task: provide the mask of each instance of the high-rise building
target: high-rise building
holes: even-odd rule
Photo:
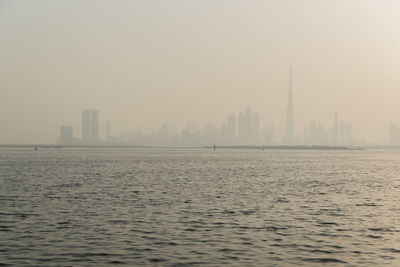
[[[109,121],[107,121],[105,125],[105,136],[106,140],[110,140],[111,138],[111,122]]]
[[[245,117],[243,113],[241,111],[238,116],[238,126],[237,130],[238,134],[238,143],[239,145],[243,145],[245,142]]]
[[[82,142],[86,143],[90,141],[91,135],[91,122],[90,124],[91,118],[91,110],[83,110],[82,113]]]
[[[320,122],[314,121],[310,121],[308,126],[304,130],[304,145],[329,145],[329,130],[325,129],[324,125]]]
[[[334,113],[333,121],[333,125],[331,131],[331,140],[330,144],[334,146],[339,146],[352,145],[354,140],[353,141],[352,134],[352,125],[351,123],[347,123],[341,120],[339,120],[338,113],[336,110]]]
[[[67,145],[72,144],[74,140],[73,139],[73,130],[72,126],[61,126],[60,129],[60,136],[59,143],[63,145]]]
[[[275,144],[274,135],[274,126],[273,124],[268,128],[263,128],[261,132],[261,141],[263,145],[273,145]]]
[[[229,115],[227,119],[227,135],[228,141],[227,139],[228,144],[233,145],[235,141],[236,133],[236,125],[235,121],[236,121],[235,115]]]
[[[91,132],[90,130],[91,137],[91,141],[95,142],[98,141],[99,141],[99,114],[98,110],[91,110]]]
[[[259,145],[260,129],[260,121],[258,112],[254,112],[253,115],[253,119],[252,136],[252,144],[255,145]]]
[[[235,116],[233,115],[231,115],[227,117],[227,121],[221,125],[220,138],[220,142],[223,145],[234,145],[235,143]]]
[[[244,115],[245,133],[245,137],[244,144],[246,145],[250,145],[253,135],[253,125],[252,114],[252,110],[250,106],[248,107],[247,107]]]
[[[346,136],[346,132],[347,124],[342,121],[340,121],[340,127],[338,133],[339,131],[339,135],[338,140],[339,145],[346,145],[347,143]]]
[[[334,124],[332,129],[331,138],[331,144],[335,146],[339,144],[339,126],[338,113],[336,110],[334,113]]]
[[[396,146],[400,145],[400,128],[396,125],[394,123],[390,122],[389,125],[389,143],[387,144],[391,145]]]
[[[85,143],[91,143],[99,141],[99,114],[98,110],[94,110],[86,109],[88,110],[83,110],[82,115],[82,142]]]
[[[292,69],[290,66],[289,75],[289,84],[288,97],[287,110],[286,125],[286,129],[284,139],[284,144],[289,145],[294,145],[295,143],[294,121],[293,108],[293,102],[292,81]]]
[[[250,106],[245,108],[246,109],[244,113],[241,112],[238,116],[238,121],[237,134],[238,132],[237,140],[237,144],[242,145],[250,145],[254,144],[255,136],[254,132],[256,128],[256,130],[259,136],[259,119],[258,114],[252,113],[252,110]],[[234,123],[234,117],[232,117],[229,124],[233,127]],[[254,119],[256,120],[254,123]],[[232,127],[231,130],[232,132]]]
[[[353,144],[352,131],[352,124],[348,123],[346,124],[345,125],[345,137],[346,143],[344,144],[348,145],[352,145]]]

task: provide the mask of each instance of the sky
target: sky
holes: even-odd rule
[[[0,144],[56,143],[61,125],[73,125],[75,137],[81,137],[81,113],[83,109],[94,108],[100,111],[100,135],[104,136],[104,121],[111,121],[113,134],[121,134],[141,127],[146,133],[156,130],[163,124],[174,124],[181,129],[190,121],[200,128],[205,123],[221,124],[228,115],[243,111],[248,106],[259,113],[262,125],[274,124],[278,136],[283,135],[286,113],[289,67],[293,67],[293,86],[295,130],[301,135],[309,120],[318,120],[331,128],[334,110],[338,111],[339,119],[353,124],[353,138],[383,143],[388,139],[388,122],[400,123],[400,1],[391,0],[211,0],[193,1],[189,0],[95,1],[41,1],[0,0]]]

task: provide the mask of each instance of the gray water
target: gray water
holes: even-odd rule
[[[44,150],[0,149],[0,266],[102,266],[117,265],[184,266],[190,265],[283,266],[400,266],[400,151],[394,150],[337,151],[231,150],[220,151],[192,150],[136,150],[74,149]]]

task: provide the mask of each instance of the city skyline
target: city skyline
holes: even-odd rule
[[[293,95],[295,112],[294,125],[296,135],[303,135],[303,130],[311,119],[330,126],[333,111],[338,110],[345,121],[353,122],[352,135],[372,143],[385,143],[388,138],[388,122],[400,124],[400,81],[397,74],[397,66],[400,61],[400,31],[397,11],[400,7],[397,1],[356,0],[352,1],[256,1],[252,6],[242,1],[185,2],[174,0],[161,4],[151,1],[123,1],[117,5],[106,2],[99,4],[66,1],[56,2],[38,0],[34,2],[26,1],[0,1],[0,42],[0,68],[4,78],[0,80],[0,123],[3,127],[0,133],[0,144],[53,143],[59,136],[59,125],[72,125],[76,137],[81,138],[81,111],[89,106],[101,110],[102,124],[98,126],[104,139],[104,121],[112,121],[112,130],[117,135],[141,127],[146,134],[158,130],[160,125],[174,123],[176,128],[183,129],[188,121],[200,125],[208,123],[220,124],[228,114],[233,114],[248,106],[257,111],[262,125],[274,124],[276,137],[284,136],[286,124],[289,64],[293,64]]]
[[[199,128],[189,122],[184,129],[176,129],[174,125],[161,125],[159,129],[150,133],[144,133],[140,128],[132,131],[120,134],[111,135],[111,121],[105,121],[104,138],[88,139],[84,133],[80,139],[73,136],[73,127],[64,125],[60,127],[60,136],[57,142],[62,145],[97,145],[101,144],[116,145],[120,144],[125,145],[172,146],[194,147],[211,145],[234,146],[266,146],[282,145],[291,146],[295,145],[330,146],[353,146],[368,145],[365,141],[354,139],[352,135],[352,124],[338,119],[338,111],[334,112],[331,128],[318,121],[312,120],[304,127],[303,135],[296,135],[295,139],[288,144],[286,136],[278,137],[275,134],[275,129],[273,124],[267,126],[261,127],[258,112],[253,112],[250,106],[245,108],[245,112],[241,112],[236,115],[228,115],[226,121],[218,125],[208,123]],[[400,145],[400,130],[397,130],[397,126],[391,123],[389,131],[389,141],[383,145]],[[97,110],[82,110],[82,133],[87,124],[92,124],[87,114],[94,112],[97,114],[97,120],[99,119]]]
[[[141,129],[118,135],[111,135],[111,121],[105,121],[104,139],[102,141],[99,136],[99,111],[95,109],[86,109],[82,111],[82,139],[73,138],[73,127],[64,125],[60,127],[60,136],[57,142],[62,145],[80,145],[117,144],[123,144],[157,146],[176,146],[191,147],[212,145],[239,146],[259,146],[266,145],[271,146],[276,145],[293,146],[297,145],[320,146],[348,146],[367,145],[366,141],[360,141],[353,138],[352,133],[352,124],[339,119],[337,110],[334,111],[331,129],[319,121],[311,120],[304,128],[303,136],[296,134],[294,124],[294,118],[295,114],[293,96],[292,66],[290,66],[289,71],[287,103],[286,122],[286,128],[283,136],[276,138],[275,130],[273,122],[269,127],[263,127],[260,123],[260,117],[258,112],[253,112],[251,106],[246,107],[244,112],[241,112],[236,115],[228,115],[226,121],[221,123],[220,126],[211,123],[205,124],[201,130],[189,122],[185,129],[177,130],[174,125],[170,126],[165,124],[161,126],[158,131],[154,131],[150,134],[144,134]],[[387,144],[392,145],[396,145],[400,139],[400,130],[394,124],[390,123],[389,128],[389,136]]]
[[[303,135],[297,134],[294,125],[294,118],[295,114],[293,96],[293,88],[292,68],[290,64],[289,71],[286,119],[286,125],[283,137],[277,137],[273,123],[268,127],[260,124],[260,117],[258,112],[253,112],[251,106],[247,106],[244,112],[240,112],[236,115],[228,115],[225,122],[220,123],[220,126],[210,123],[203,125],[203,129],[199,129],[188,121],[186,128],[176,129],[174,124],[170,125],[164,124],[158,129],[146,134],[140,127],[136,130],[115,135],[111,135],[111,121],[105,121],[104,139],[99,138],[99,111],[94,109],[87,109],[82,111],[82,136],[81,140],[74,138],[72,134],[73,130],[72,126],[61,126],[58,143],[67,145],[76,144],[90,145],[102,143],[117,144],[126,144],[158,146],[201,146],[214,144],[223,145],[239,145],[245,146],[258,145],[286,145],[290,146],[299,145],[345,146],[368,145],[365,140],[355,140],[352,134],[352,124],[339,119],[337,110],[334,111],[331,129],[325,126],[321,121],[311,120],[304,126]],[[400,145],[400,131],[395,124],[389,122],[388,140],[380,145]]]
[[[51,0],[0,0],[0,215],[0,266],[193,266],[397,266],[399,261],[400,215],[397,211],[400,180],[400,0],[200,0],[118,0],[55,1]]]

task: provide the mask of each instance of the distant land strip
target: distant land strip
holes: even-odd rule
[[[252,149],[265,150],[263,149],[276,150],[362,150],[365,148],[358,147],[336,146],[305,146],[301,145],[297,146],[287,146],[283,145],[281,146],[216,146],[216,149]],[[213,146],[204,146],[201,148],[208,149],[212,149],[215,147]]]
[[[121,148],[129,148],[168,149],[214,149],[214,146],[181,147],[149,146],[144,145],[114,144],[109,144],[75,145],[65,145],[43,144],[0,144],[0,148],[41,148],[51,149],[72,148],[112,148],[116,149]],[[215,149],[240,149],[263,150],[363,150],[367,148],[361,147],[335,146],[308,146],[300,145],[288,146],[284,145],[266,146],[260,146],[234,145],[230,146],[222,145],[220,146],[216,145]],[[378,147],[384,149],[393,148],[391,147]],[[378,148],[377,146],[372,148]]]
[[[103,144],[83,145],[64,145],[44,144],[36,144],[38,145],[32,144],[0,144],[0,148],[51,148],[55,149],[60,148],[154,148],[150,146],[140,145],[119,145],[109,144],[111,145],[106,144],[102,145]]]

